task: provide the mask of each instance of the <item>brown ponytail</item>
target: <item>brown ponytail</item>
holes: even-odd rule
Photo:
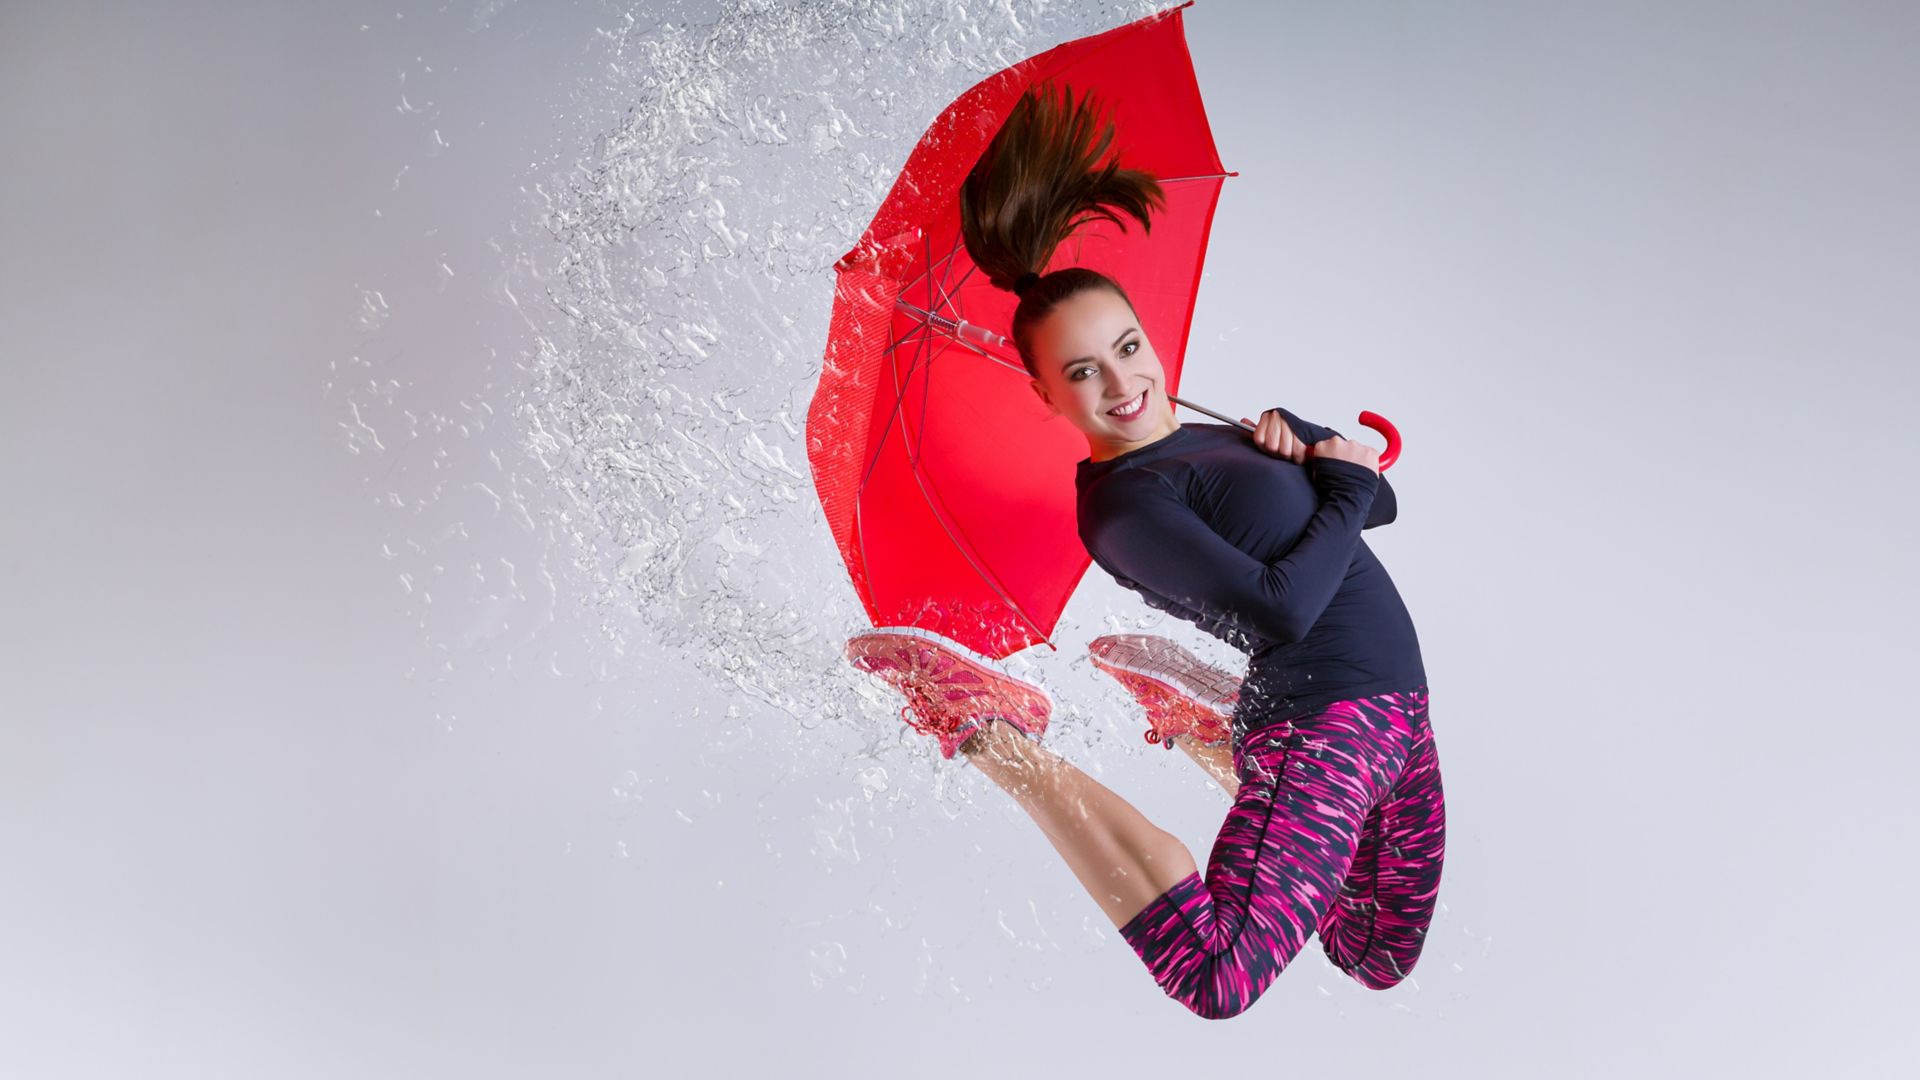
[[[1057,100],[1050,87],[1032,87],[1024,94],[960,188],[962,239],[972,259],[991,284],[1020,294],[1010,334],[1030,374],[1037,374],[1030,348],[1031,331],[1058,303],[1088,288],[1109,288],[1132,306],[1120,284],[1098,271],[1077,267],[1041,274],[1057,247],[1080,225],[1100,217],[1127,228],[1115,209],[1132,216],[1150,233],[1150,213],[1164,205],[1164,194],[1157,180],[1145,171],[1119,168],[1117,160],[1100,164],[1114,138],[1111,122],[1102,120],[1090,95],[1075,103],[1071,87],[1063,87]]]

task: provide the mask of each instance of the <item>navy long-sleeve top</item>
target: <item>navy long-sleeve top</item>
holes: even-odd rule
[[[1078,531],[1094,562],[1151,606],[1184,619],[1251,656],[1233,724],[1236,738],[1336,701],[1425,686],[1426,677],[1413,622],[1385,568],[1361,537],[1362,530],[1394,521],[1398,506],[1388,481],[1364,465],[1311,456],[1303,466],[1264,452],[1245,429],[1223,424],[1183,423],[1167,437],[1102,462],[1082,459],[1076,469]],[[1297,437],[1310,444],[1341,433],[1279,410]]]

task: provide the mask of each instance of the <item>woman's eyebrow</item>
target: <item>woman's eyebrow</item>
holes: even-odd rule
[[[1088,356],[1066,362],[1061,369],[1063,372],[1075,365],[1091,361],[1094,357]],[[1129,327],[1116,338],[1111,347],[1117,347],[1126,337],[1130,333],[1135,331],[1138,327]]]

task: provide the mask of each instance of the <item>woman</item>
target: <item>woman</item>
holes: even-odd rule
[[[1122,210],[1147,228],[1162,195],[1152,176],[1101,162],[1112,135],[1088,102],[1028,92],[962,187],[963,235],[970,254],[987,279],[1020,295],[1011,334],[1040,399],[1087,436],[1090,455],[1077,464],[1078,531],[1096,563],[1147,601],[1252,654],[1231,715],[1229,810],[1203,877],[1184,843],[1039,742],[1051,703],[1045,691],[947,639],[886,628],[850,641],[848,657],[905,692],[915,728],[938,736],[944,755],[963,754],[1027,810],[1167,994],[1202,1016],[1221,1019],[1245,1011],[1317,931],[1329,960],[1368,988],[1393,987],[1415,967],[1434,909],[1443,860],[1444,805],[1420,652],[1412,623],[1385,569],[1360,538],[1361,529],[1393,520],[1395,503],[1371,448],[1277,408],[1264,412],[1255,430],[1175,421],[1161,364],[1120,283],[1085,267],[1040,272],[1078,222]],[[1180,689],[1177,670],[1158,684]]]

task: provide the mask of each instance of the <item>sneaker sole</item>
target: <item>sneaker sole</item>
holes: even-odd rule
[[[1150,635],[1106,635],[1089,643],[1090,656],[1098,665],[1151,679],[1168,686],[1178,694],[1230,716],[1237,702],[1241,679],[1223,669],[1207,664],[1173,641]]]
[[[986,716],[1005,720],[1036,740],[1043,735],[1054,707],[1052,696],[1044,687],[1015,676],[999,663],[949,638],[915,627],[876,627],[850,638],[844,651],[849,662],[858,660],[857,642],[866,639],[900,636],[917,638],[949,653],[996,689],[988,692],[990,698],[1023,698],[1027,711],[1024,716],[1018,707],[984,711]],[[1032,715],[1036,705],[1039,716]],[[999,692],[1003,686],[1009,693]]]

